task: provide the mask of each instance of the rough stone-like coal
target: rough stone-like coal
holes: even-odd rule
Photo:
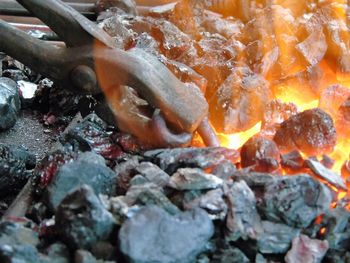
[[[20,101],[17,83],[11,79],[2,77],[0,77],[0,130],[5,130],[11,128],[16,122],[20,109]]]
[[[46,190],[47,194],[47,200],[50,206],[55,210],[59,204],[71,190],[82,185],[86,184],[93,188],[96,194],[104,194],[111,195],[115,193],[115,189],[116,177],[112,170],[105,165],[105,160],[100,156],[91,152],[87,152],[81,154],[76,161],[65,164],[61,167],[60,167],[52,181],[48,186]]]
[[[122,227],[119,233],[119,237],[120,249],[129,261],[134,263],[153,262],[161,262],[165,263],[176,262],[192,262],[198,254],[204,250],[207,242],[213,234],[213,225],[206,212],[200,209],[198,209],[173,216],[161,209],[156,207],[147,207],[142,209],[133,217],[127,221]]]
[[[81,187],[77,188],[66,196],[59,205],[55,214],[56,220],[56,226],[60,237],[73,249],[80,248],[84,248],[88,249],[98,241],[108,239],[114,227],[115,222],[111,213],[106,210],[101,201],[95,194],[93,189],[89,186],[83,184]]]
[[[277,130],[274,140],[283,152],[287,152],[298,149],[310,156],[329,153],[333,151],[336,143],[336,132],[332,118],[327,113],[320,109],[316,108],[316,109],[307,110],[303,112],[293,116],[281,124],[281,128]]]
[[[36,159],[34,155],[33,155],[24,148],[10,145],[0,144],[0,196],[12,195],[18,193],[32,175],[30,169],[34,168],[36,163]]]
[[[279,150],[275,142],[271,140],[261,137],[254,137],[250,139],[242,146],[240,154],[241,156],[241,164],[243,168],[251,166],[254,171],[263,172],[271,172],[279,168],[280,154]]]

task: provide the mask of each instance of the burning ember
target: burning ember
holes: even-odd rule
[[[44,67],[46,63],[29,65],[47,77],[63,76],[50,81],[7,55],[0,53],[0,121],[0,138],[7,140],[17,130],[26,131],[28,120],[19,114],[24,111],[35,119],[40,118],[44,134],[52,140],[52,147],[42,147],[40,140],[34,148],[46,148],[37,158],[26,149],[5,143],[0,145],[0,210],[4,220],[0,224],[0,261],[19,262],[29,256],[32,262],[49,262],[54,256],[63,261],[146,262],[348,262],[350,255],[350,53],[349,3],[344,0],[245,0],[178,0],[92,0],[68,4],[86,16],[76,20],[84,38],[66,36],[62,30],[66,25],[59,20],[51,26],[57,34],[44,25],[34,27],[41,32],[27,32],[33,37],[66,42],[54,42],[55,48],[46,43],[47,56],[62,53],[65,67]],[[77,94],[61,88],[62,83],[76,85],[92,94]],[[29,13],[12,1],[5,1],[7,10],[24,15]],[[80,52],[87,58],[82,66],[72,58]],[[8,25],[0,19],[0,32],[9,37]],[[13,52],[12,45],[1,42],[0,48]],[[32,1],[17,1],[29,8]],[[25,31],[30,27],[10,22]],[[63,5],[68,14],[71,8]],[[75,81],[67,82],[67,76]]]

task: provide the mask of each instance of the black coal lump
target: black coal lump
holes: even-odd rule
[[[92,188],[87,185],[83,185],[65,197],[59,205],[55,214],[58,234],[65,243],[72,249],[90,249],[93,245],[99,241],[108,239],[115,225],[115,221],[111,213],[107,211],[99,198],[95,194]]]

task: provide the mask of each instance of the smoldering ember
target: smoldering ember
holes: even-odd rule
[[[200,263],[285,262],[289,263],[350,262],[350,21],[348,0],[68,0],[5,0],[0,4],[0,262],[37,262],[64,263],[69,262]]]

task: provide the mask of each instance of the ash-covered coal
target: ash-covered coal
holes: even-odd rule
[[[120,250],[124,253],[130,262],[189,262],[193,262],[198,254],[204,250],[207,242],[212,236],[214,231],[213,224],[206,213],[199,209],[172,216],[168,215],[164,210],[154,207],[142,208],[134,217],[125,222],[119,233]]]
[[[288,152],[294,150],[299,150],[310,156],[331,153],[334,149],[336,142],[336,132],[332,118],[324,111],[318,108],[315,109],[307,110],[291,117],[280,125],[280,127],[277,131],[274,140],[278,145],[282,152]]]

